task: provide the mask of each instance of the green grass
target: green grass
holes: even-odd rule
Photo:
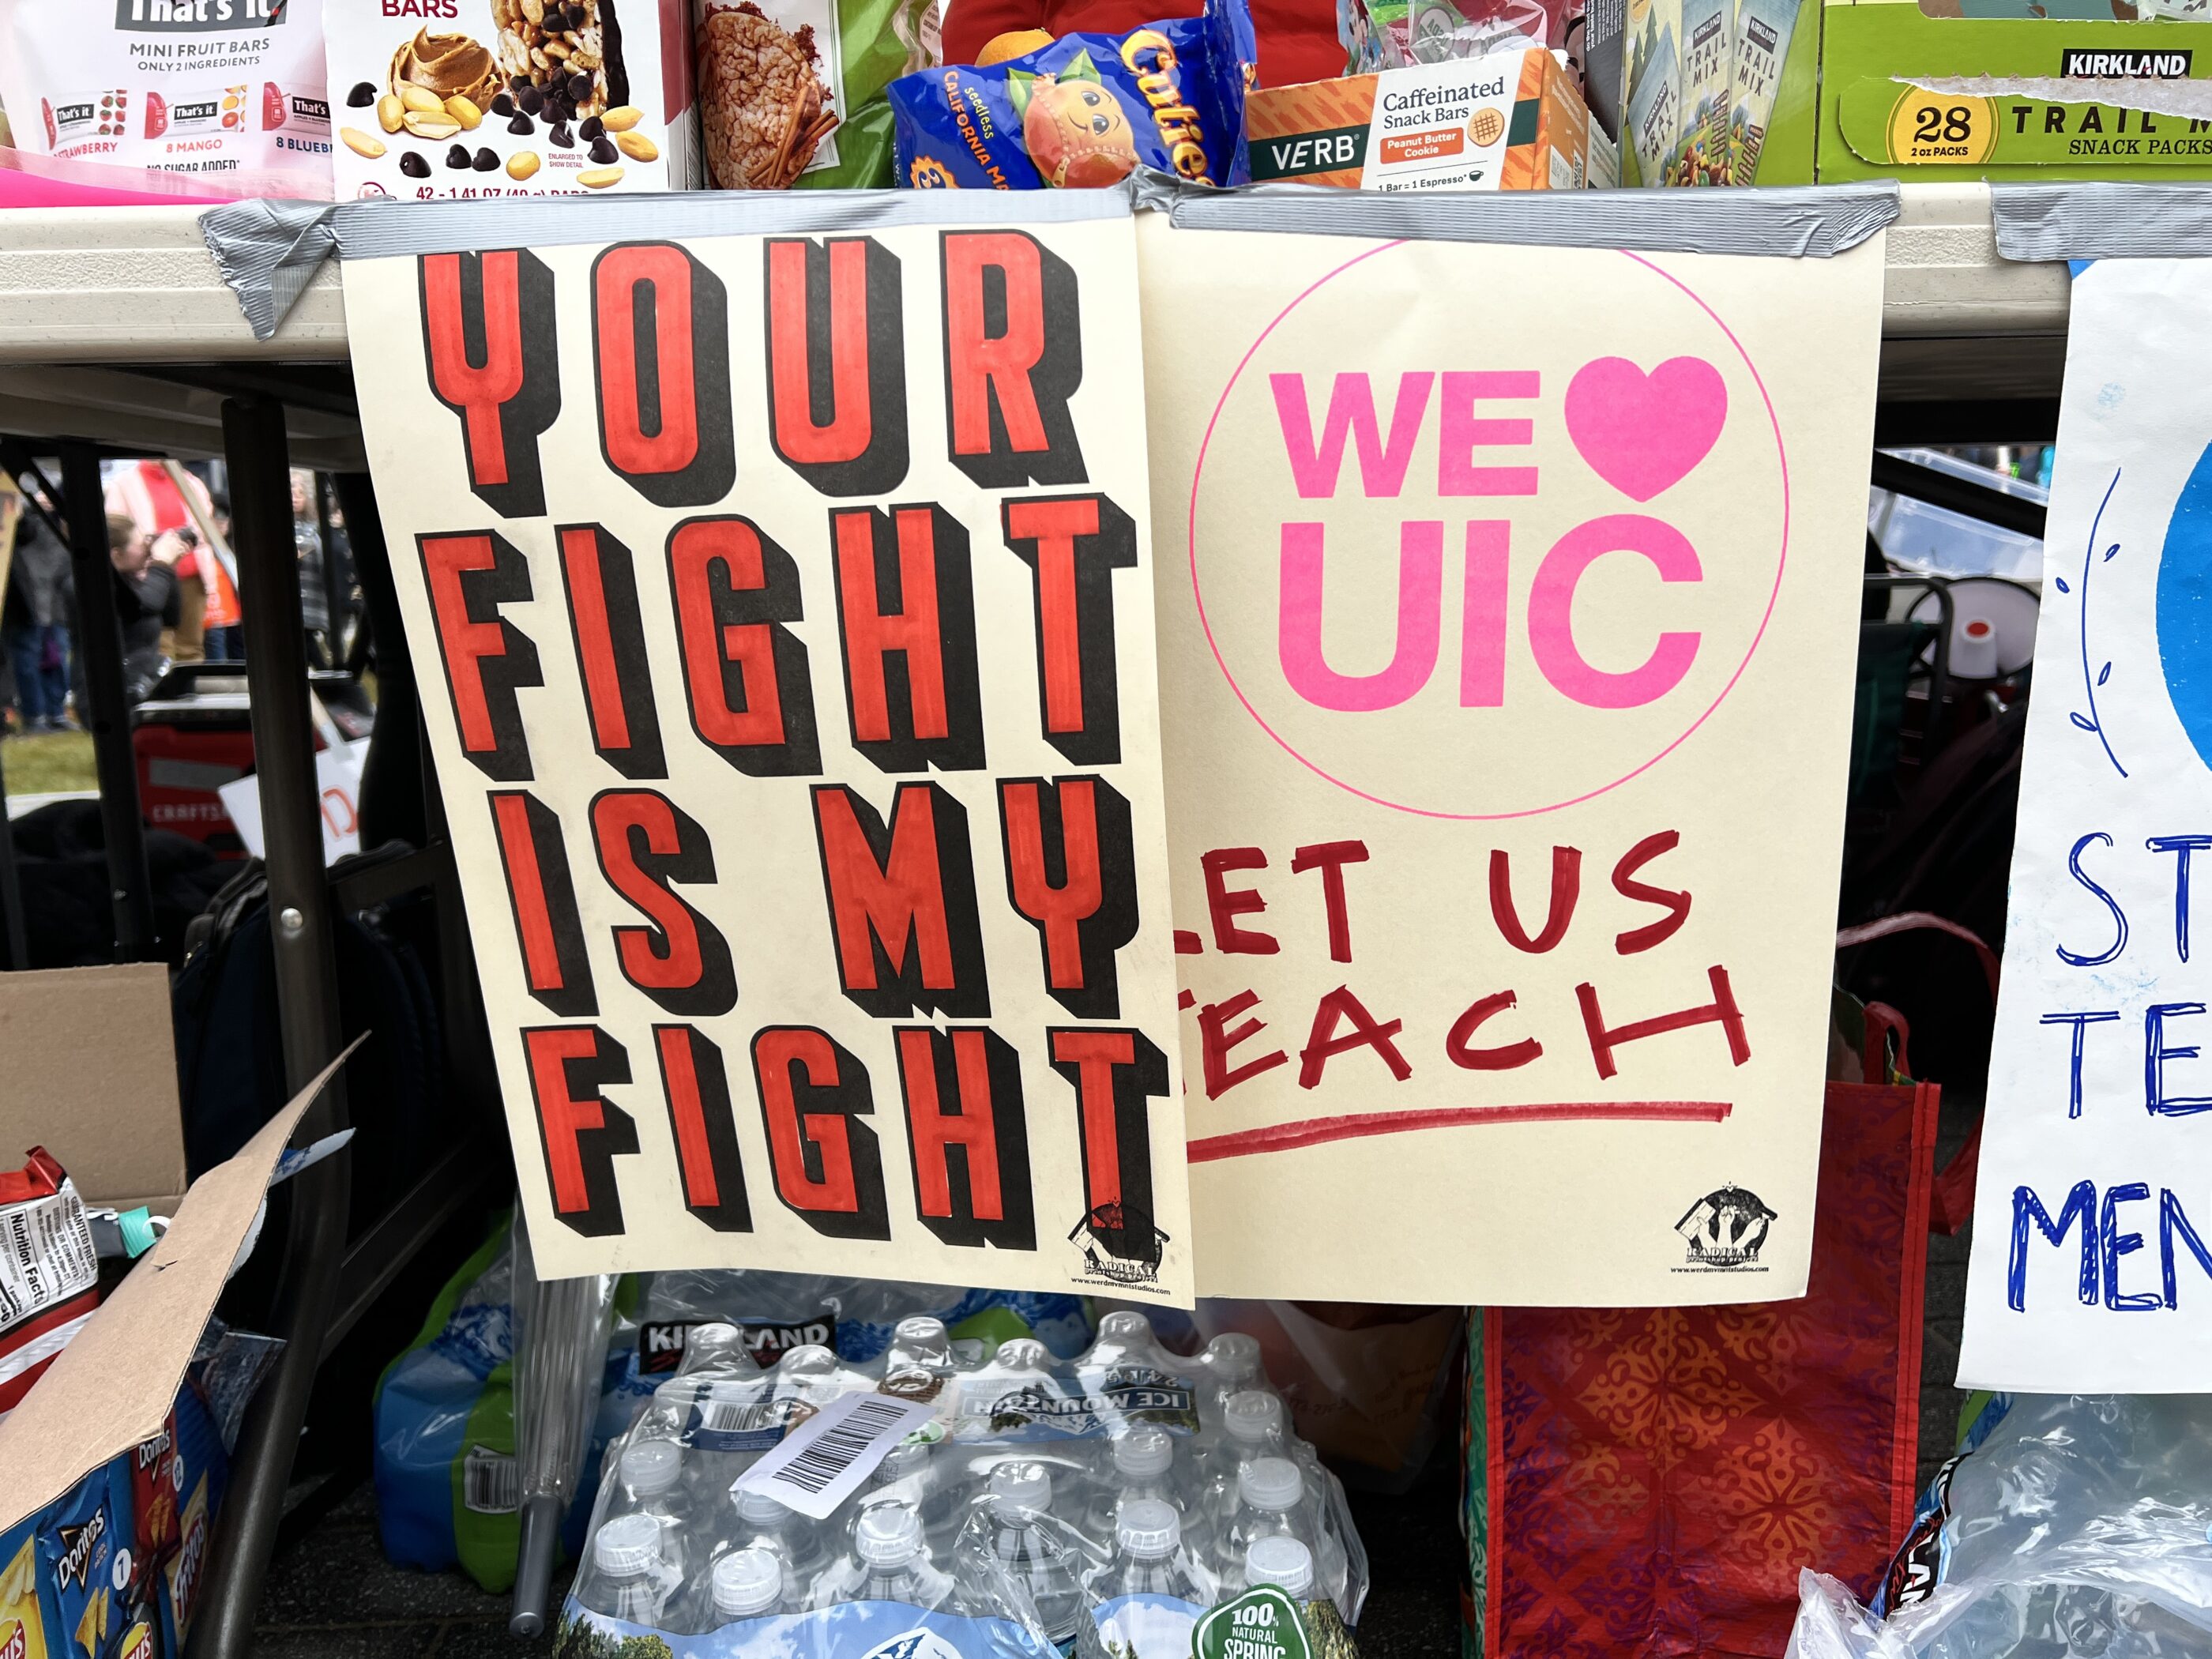
[[[9,738],[0,747],[0,772],[4,772],[6,793],[11,795],[84,791],[97,787],[92,738],[85,732],[21,736]]]

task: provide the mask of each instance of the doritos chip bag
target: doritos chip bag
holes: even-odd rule
[[[887,88],[896,120],[897,184],[915,188],[1080,188],[1111,185],[1142,167],[1214,185],[1238,185],[1249,179],[1243,120],[1245,93],[1254,81],[1257,47],[1246,0],[1209,0],[1201,16],[1159,21],[1124,34],[1070,33],[1037,51],[986,67],[952,65],[902,76]]]
[[[36,1537],[40,1588],[51,1648],[59,1648],[72,1659],[118,1659],[128,1629],[125,1620],[132,1581],[129,1474],[126,1460],[118,1459],[88,1477],[74,1492],[43,1514]]]

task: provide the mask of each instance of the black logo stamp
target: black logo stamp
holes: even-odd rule
[[[1085,1266],[1079,1276],[1091,1282],[1115,1286],[1149,1285],[1157,1282],[1168,1236],[1156,1226],[1148,1211],[1127,1203],[1115,1202],[1095,1206],[1067,1234],[1070,1243],[1081,1238]]]
[[[1688,1267],[1708,1271],[1758,1271],[1758,1256],[1777,1214],[1753,1193],[1731,1183],[1697,1200],[1675,1224],[1675,1231],[1686,1241]]]

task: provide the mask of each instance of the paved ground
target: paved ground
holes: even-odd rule
[[[547,1647],[515,1642],[506,1634],[507,1600],[483,1594],[459,1574],[431,1575],[396,1568],[385,1560],[376,1540],[373,1497],[364,1483],[272,1567],[254,1659],[527,1659]],[[1374,1586],[1358,1632],[1362,1659],[1449,1659],[1459,1652],[1458,1580],[1464,1558],[1457,1523],[1452,1437],[1414,1492],[1399,1498],[1354,1494],[1354,1513],[1372,1562]],[[1923,1343],[1920,1486],[1951,1451],[1963,1395],[1949,1386],[1955,1370],[1964,1299],[1966,1237],[1930,1240]],[[1962,1098],[1946,1103],[1938,1150],[1939,1168],[1964,1138],[1974,1109]]]
[[[366,1482],[272,1565],[252,1659],[528,1659],[550,1650],[550,1643],[520,1643],[507,1635],[507,1599],[484,1594],[459,1573],[428,1574],[392,1566],[375,1540],[374,1498]],[[1400,1499],[1355,1495],[1356,1516],[1374,1561],[1375,1587],[1358,1633],[1362,1659],[1449,1659],[1459,1648],[1456,1575],[1460,1558],[1454,1480],[1447,1462],[1437,1463],[1415,1492]]]

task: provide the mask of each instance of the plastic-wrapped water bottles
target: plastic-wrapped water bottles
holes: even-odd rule
[[[1340,1659],[1350,1651],[1338,1613],[1357,1616],[1366,1568],[1338,1485],[1294,1433],[1248,1341],[1224,1338],[1199,1362],[1165,1352],[1140,1313],[1109,1314],[1092,1349],[1066,1362],[1031,1339],[963,1346],[932,1316],[896,1321],[878,1359],[856,1365],[817,1343],[796,1346],[764,1370],[743,1343],[702,1327],[629,1434],[611,1446],[594,1537],[564,1619],[580,1656],[652,1634],[689,1659],[1189,1659],[1205,1620],[1224,1619],[1224,1640],[1292,1620],[1313,1631],[1312,1651]]]

